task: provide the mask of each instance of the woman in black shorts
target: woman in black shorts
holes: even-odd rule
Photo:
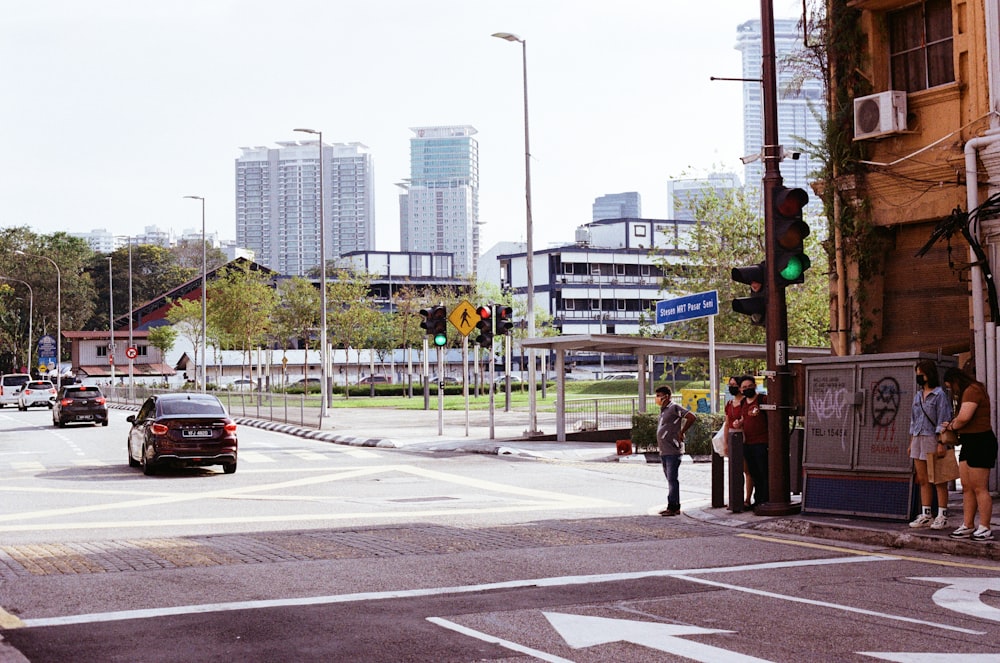
[[[994,539],[991,529],[992,501],[988,488],[989,471],[996,465],[998,447],[997,439],[991,427],[991,416],[990,403],[985,387],[967,374],[956,368],[950,368],[945,372],[943,380],[958,404],[957,414],[951,421],[944,424],[944,429],[957,431],[961,447],[959,468],[963,494],[963,524],[951,534],[952,538],[970,538],[974,541],[989,541]],[[979,526],[975,529],[975,516],[979,513]]]

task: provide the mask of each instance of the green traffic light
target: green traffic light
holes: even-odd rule
[[[435,346],[441,347],[445,346],[447,342],[447,335],[443,333],[439,333],[434,336],[434,342]]]
[[[791,256],[788,262],[785,266],[779,273],[782,278],[790,282],[794,281],[802,277],[804,273],[810,266],[811,262],[807,255],[803,253]]]

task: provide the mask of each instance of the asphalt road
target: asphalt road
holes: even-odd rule
[[[664,495],[658,467],[639,464],[546,462],[493,456],[424,454],[333,445],[242,428],[240,470],[233,476],[216,469],[178,470],[147,478],[124,462],[124,413],[115,413],[108,428],[53,429],[46,411],[0,413],[0,626],[7,648],[0,647],[0,661],[504,661],[745,661],[1000,660],[1000,565],[765,534],[654,514]],[[691,499],[698,499],[697,472],[682,467]]]

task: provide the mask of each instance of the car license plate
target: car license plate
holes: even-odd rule
[[[78,414],[77,419],[82,420],[91,420],[93,419],[93,415],[86,414],[88,415],[79,415]]]
[[[182,437],[203,438],[207,438],[212,437],[212,431],[204,429],[197,429],[193,430],[186,430],[182,431]]]

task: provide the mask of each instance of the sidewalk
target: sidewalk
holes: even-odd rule
[[[238,419],[242,424],[345,445],[392,448],[421,453],[473,453],[588,462],[620,462],[613,443],[576,441],[558,442],[532,440],[526,432],[530,430],[527,411],[504,412],[499,406],[494,416],[494,436],[490,438],[489,412],[478,411],[445,411],[440,416],[437,410],[395,410],[354,408],[332,409],[321,431],[292,425],[249,419]],[[895,549],[915,550],[989,559],[1000,562],[1000,541],[975,543],[970,540],[954,540],[948,535],[962,523],[962,496],[960,491],[949,494],[949,527],[943,530],[911,529],[907,523],[822,514],[803,514],[761,517],[749,512],[734,514],[724,508],[712,508],[707,500],[683,505],[685,516],[718,525],[859,543]],[[555,434],[555,415],[548,413],[537,413],[537,427],[542,434]],[[994,498],[993,528],[1000,539],[1000,498]],[[709,473],[710,463],[699,464],[702,472]],[[793,503],[797,503],[799,496],[792,496]],[[438,435],[439,421],[443,434]]]

